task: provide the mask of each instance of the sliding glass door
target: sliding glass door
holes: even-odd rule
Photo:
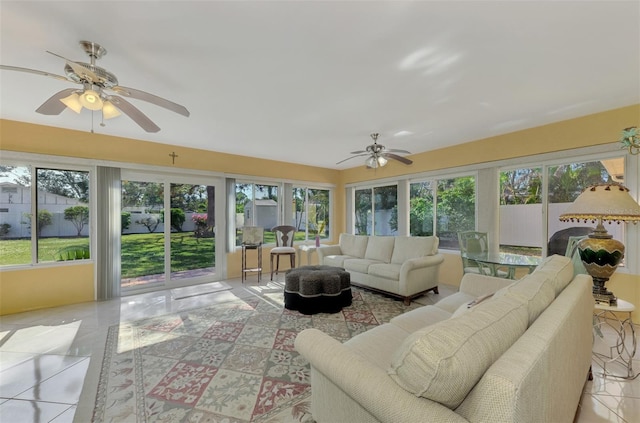
[[[223,254],[216,247],[216,221],[223,208],[216,206],[216,191],[221,192],[222,181],[214,178],[186,178],[173,176],[123,172],[122,183],[122,205],[121,216],[122,224],[121,247],[121,286],[123,293],[135,291],[169,288],[215,281],[221,278],[218,265]],[[225,196],[218,195],[219,200]],[[221,247],[224,242],[218,242]]]

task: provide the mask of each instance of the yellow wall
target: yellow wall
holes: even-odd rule
[[[332,230],[333,240],[345,229],[345,184],[467,165],[609,143],[618,139],[621,128],[638,125],[640,118],[640,104],[627,107],[449,147],[412,155],[413,165],[406,166],[393,162],[381,169],[368,170],[361,166],[341,171],[194,149],[110,136],[23,123],[14,121],[0,120],[0,146],[1,150],[74,157],[190,169],[206,170],[261,177],[293,179],[335,184]],[[37,308],[29,299],[31,290],[37,289],[37,285],[25,284],[27,293],[22,292],[14,281],[34,280],[46,273],[46,279],[68,298],[77,298],[70,294],[81,280],[84,288],[90,285],[93,298],[93,273],[80,272],[70,280],[68,270],[61,272],[50,268],[0,272],[3,313],[5,304],[12,304],[12,310]],[[616,274],[610,283],[617,295],[640,306],[640,291],[637,287],[639,275]],[[461,275],[460,257],[455,254],[445,254],[445,262],[441,269],[441,282],[458,286]],[[240,252],[227,255],[228,277],[240,277]],[[263,268],[268,272],[269,249],[263,249]],[[171,164],[170,152],[178,154],[175,165]],[[13,288],[8,290],[4,288],[5,283]]]
[[[0,273],[0,315],[9,314],[38,309],[90,301],[94,301],[94,264],[81,264],[79,265],[46,266],[24,270],[5,270]]]
[[[610,143],[619,139],[622,128],[638,125],[640,120],[640,104],[627,107],[502,135],[408,156],[413,160],[413,165],[407,166],[391,161],[389,165],[379,169],[373,170],[360,166],[345,170],[341,176],[344,184],[449,168],[455,167],[573,149]]]
[[[336,184],[336,193],[345,191],[339,184],[339,172],[335,170],[181,147],[138,140],[44,126],[0,119],[0,146],[1,150],[47,155],[72,157],[148,165],[200,170],[282,179],[302,179],[309,182]],[[85,271],[84,266],[52,267],[39,267],[9,271],[0,271],[0,291],[2,295],[0,315],[91,300],[95,298],[93,273]],[[334,219],[332,234],[336,236],[344,226],[344,196],[337,196],[334,206]],[[240,277],[241,254],[237,252],[227,255],[229,277]],[[53,296],[41,295],[41,285],[40,281],[46,281],[46,287],[55,286],[57,295]],[[169,155],[172,151],[179,155],[174,166]],[[265,267],[268,271],[269,250],[265,249]]]

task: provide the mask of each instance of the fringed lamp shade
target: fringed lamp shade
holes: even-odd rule
[[[610,222],[630,222],[637,223],[640,219],[640,205],[631,197],[627,188],[620,184],[612,183],[592,186],[586,189],[560,216],[561,221],[586,221],[598,222],[596,227],[587,239],[582,240],[578,245],[578,249],[582,262],[594,281],[593,294],[597,301],[607,303],[611,305],[616,304],[616,297],[605,288],[605,283],[612,275],[623,258],[625,247],[621,242],[613,239],[603,226],[603,221]]]

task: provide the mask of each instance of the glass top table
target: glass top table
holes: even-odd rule
[[[503,268],[507,268],[507,273],[506,277],[514,280],[516,268],[527,268],[530,274],[539,264],[543,260],[539,257],[510,253],[462,253],[462,257],[472,260],[479,264],[480,270],[488,269],[488,274],[492,276],[498,276],[498,269]]]

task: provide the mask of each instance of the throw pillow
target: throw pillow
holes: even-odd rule
[[[474,312],[465,314],[456,319],[449,319],[432,325],[416,332],[407,337],[394,354],[389,371],[390,376],[404,389],[418,396],[428,398],[455,410],[486,371],[526,330],[528,320],[527,309],[524,303],[507,298],[500,298],[490,301],[486,301],[475,308]]]

